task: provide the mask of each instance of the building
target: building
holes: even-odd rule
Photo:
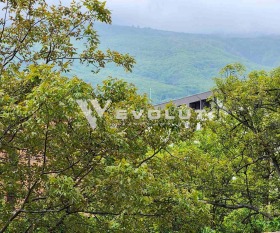
[[[172,103],[176,106],[178,107],[184,105],[186,105],[191,108],[197,110],[202,110],[206,107],[210,107],[210,103],[206,100],[212,95],[212,92],[211,91],[205,92],[189,96],[174,100],[159,104],[155,105],[155,108],[163,109],[168,103]]]

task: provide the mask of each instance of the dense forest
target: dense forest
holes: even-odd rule
[[[139,94],[135,85],[121,79],[107,78],[96,87],[84,81],[83,71],[87,72],[87,67],[93,69],[92,78],[98,78],[107,65],[115,65],[134,76],[135,59],[123,51],[107,50],[98,50],[101,41],[96,30],[96,21],[111,24],[111,14],[104,2],[97,0],[74,1],[69,5],[49,5],[43,0],[8,0],[0,3],[3,12],[0,24],[0,227],[0,233],[28,232],[45,233],[77,232],[84,233],[96,232],[203,233],[257,233],[280,230],[280,67],[267,70],[252,70],[257,61],[256,55],[252,52],[251,59],[256,61],[248,63],[249,57],[240,59],[248,68],[239,63],[221,64],[232,61],[225,58],[221,63],[220,71],[214,72],[213,95],[209,100],[211,107],[201,114],[185,106],[176,107],[170,103],[165,109],[155,109],[146,95]],[[274,64],[268,54],[261,64],[267,68]],[[127,111],[126,117],[119,120],[117,110]],[[86,119],[95,119],[96,128]],[[80,101],[86,104],[85,110],[79,106]],[[164,41],[170,33],[162,32]],[[148,115],[151,111],[163,117]],[[84,49],[79,45],[86,41]],[[165,54],[167,62],[171,55]],[[135,76],[139,71],[136,64]],[[205,64],[205,60],[201,58],[201,64]],[[71,76],[76,70],[77,76]],[[199,123],[202,129],[196,128]]]
[[[91,75],[91,67],[84,67],[76,63],[72,73],[78,75],[86,81],[94,85],[101,82],[108,76],[123,78],[126,82],[134,83],[139,90],[139,93],[146,93],[151,96],[154,104],[210,90],[214,86],[214,82],[213,78],[218,76],[220,69],[228,64],[238,62],[244,64],[247,68],[248,72],[254,70],[270,70],[280,65],[280,36],[254,36],[250,37],[211,35],[201,35],[161,31],[157,30],[133,27],[127,27],[101,24],[97,24],[96,29],[100,37],[101,44],[100,47],[104,50],[110,48],[124,53],[128,53],[137,60],[132,73],[126,73],[122,69],[112,65],[108,66],[97,75]],[[76,47],[81,48],[81,42]]]

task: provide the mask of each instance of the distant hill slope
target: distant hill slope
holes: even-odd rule
[[[89,68],[82,68],[78,65],[74,66],[73,72],[85,80],[95,85],[108,76],[122,78],[135,84],[141,93],[150,93],[151,89],[153,103],[157,103],[209,90],[213,85],[213,77],[217,76],[220,69],[229,63],[238,62],[245,64],[249,71],[255,69],[271,69],[280,65],[280,36],[271,36],[251,38],[239,38],[210,35],[202,35],[170,32],[148,29],[143,29],[132,27],[97,25],[97,29],[100,36],[101,44],[102,49],[110,48],[124,53],[128,53],[136,58],[137,63],[134,68],[132,73],[126,73],[121,68],[113,66],[109,66],[97,75],[92,75]]]

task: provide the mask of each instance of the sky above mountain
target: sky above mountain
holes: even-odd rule
[[[157,29],[181,32],[199,33],[239,34],[280,34],[280,0],[107,0],[107,6],[112,12],[113,24],[132,26],[149,27]]]
[[[270,35],[275,34],[280,35],[280,0],[106,0],[107,6],[112,12],[113,24],[119,25],[130,26],[148,27],[150,28],[170,31],[191,33],[214,34],[266,34]],[[51,4],[58,4],[59,0],[45,0]],[[68,4],[73,0],[60,0],[64,4]],[[0,11],[0,16],[3,17],[3,11]]]

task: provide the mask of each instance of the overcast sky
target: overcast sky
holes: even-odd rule
[[[107,6],[112,12],[113,24],[121,25],[147,27],[172,31],[196,33],[215,33],[236,34],[253,33],[280,34],[280,0],[107,0]]]

